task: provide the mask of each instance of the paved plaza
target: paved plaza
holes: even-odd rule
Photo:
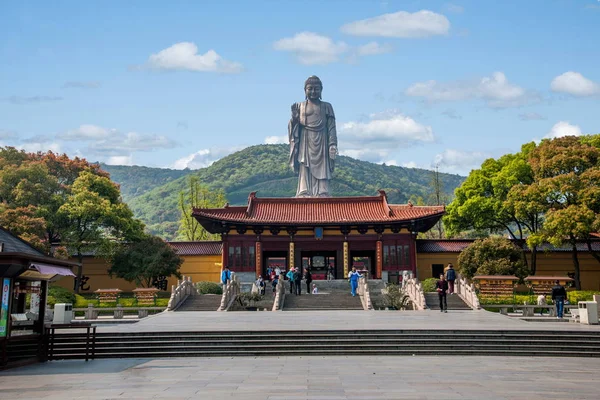
[[[168,399],[235,399],[246,400],[309,399],[313,400],[362,399],[369,400],[396,399],[471,399],[475,400],[512,399],[532,400],[543,399],[600,399],[598,382],[599,359],[508,357],[313,357],[137,359],[78,361],[57,361],[0,372],[0,400],[31,399]]]
[[[431,310],[419,311],[349,311],[309,311],[255,312],[164,312],[144,319],[137,323],[129,324],[112,324],[102,325],[98,328],[98,332],[146,332],[169,331],[240,331],[273,330],[349,330],[407,329],[492,330],[585,330],[600,331],[600,326],[561,322],[527,322],[520,319],[482,310],[476,311],[450,311],[446,314]]]

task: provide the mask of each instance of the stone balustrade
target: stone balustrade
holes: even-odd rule
[[[286,293],[286,281],[284,280],[284,276],[282,273],[279,277],[277,286],[276,287],[275,297],[273,305],[272,311],[280,311],[282,310]]]
[[[457,273],[457,278],[455,281],[455,293],[470,307],[475,310],[481,309],[480,302],[476,292],[475,286],[466,279]]]
[[[427,308],[423,288],[418,278],[412,276],[412,272],[407,274],[408,279],[404,279],[404,274],[402,284],[404,292],[408,295],[412,303],[415,310],[423,310]]]
[[[373,308],[371,301],[369,290],[367,282],[367,278],[366,273],[359,278],[358,285],[358,293],[364,310],[372,310]]]
[[[227,311],[231,306],[237,297],[241,293],[240,286],[239,277],[233,272],[231,272],[231,280],[223,288],[223,292],[220,306],[218,311]]]
[[[84,320],[98,320],[100,313],[105,314],[112,313],[113,319],[123,319],[127,311],[128,314],[137,313],[137,318],[141,319],[147,317],[150,311],[164,311],[164,307],[123,307],[119,305],[110,308],[104,307],[98,307],[93,304],[88,304],[88,308],[74,308],[73,312],[84,312]],[[102,315],[105,317],[109,315]]]
[[[169,311],[173,311],[187,299],[187,297],[196,293],[196,289],[191,281],[191,277],[187,277],[183,276],[182,279],[177,281],[177,285],[172,285],[171,296],[168,303],[167,310]]]

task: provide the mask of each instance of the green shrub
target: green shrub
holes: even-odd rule
[[[428,278],[421,282],[422,283],[423,291],[426,292],[435,292],[436,290],[436,284],[438,280],[439,279],[433,278]]]
[[[196,290],[197,288],[199,294],[212,294],[221,295],[223,292],[221,285],[217,283],[213,282],[202,281],[204,282],[200,282],[196,283]]]
[[[568,299],[571,304],[576,304],[580,301],[592,301],[593,299],[592,295],[596,294],[600,294],[600,292],[596,291],[585,291],[579,290],[581,291],[567,291],[567,295]]]
[[[71,290],[61,287],[57,286],[53,286],[48,289],[48,295],[47,302],[49,306],[53,307],[57,303],[66,303],[75,304],[76,300],[75,295]]]

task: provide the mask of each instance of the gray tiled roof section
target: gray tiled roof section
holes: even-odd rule
[[[2,228],[0,226],[0,243],[4,243],[4,247],[3,252],[13,252],[24,253],[36,256],[44,256],[44,254],[33,247],[26,242]]]

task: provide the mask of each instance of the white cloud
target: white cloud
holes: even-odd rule
[[[111,165],[125,165],[129,166],[133,165],[133,159],[131,155],[127,155],[129,156],[112,156],[108,158],[105,162],[106,164]]]
[[[284,38],[275,42],[273,46],[275,50],[292,52],[300,63],[307,65],[326,64],[333,62],[338,61],[340,57],[351,48],[345,42],[334,42],[331,38],[311,32],[301,32],[290,38]]]
[[[551,83],[551,89],[556,92],[568,93],[574,96],[591,96],[596,94],[600,94],[600,84],[586,78],[580,73],[572,71],[568,71],[554,78]]]
[[[117,131],[113,129],[108,129],[98,126],[90,124],[83,124],[77,128],[57,135],[58,138],[65,140],[73,140],[71,141],[82,140],[84,141],[89,140],[101,140],[106,139],[117,134]]]
[[[402,163],[402,167],[409,168],[419,168],[418,164],[416,162],[412,161],[410,161]]]
[[[14,147],[24,150],[31,153],[44,152],[51,151],[55,153],[61,153],[61,145],[57,142],[46,140],[46,138],[40,137],[41,141],[32,141],[28,140],[21,144]]]
[[[483,77],[475,80],[467,81],[457,81],[446,83],[439,82],[434,80],[416,83],[405,90],[405,95],[416,97],[422,97],[428,101],[432,102],[453,101],[480,99],[484,101],[487,105],[493,108],[501,108],[521,106],[539,100],[539,95],[533,92],[524,89],[508,81],[504,73],[500,72],[495,72],[489,77]]]
[[[242,65],[237,62],[232,62],[224,59],[212,49],[203,54],[198,54],[198,47],[193,42],[179,42],[149,57],[147,64],[152,68],[164,70],[183,70],[201,72],[240,73],[243,69]]]
[[[26,97],[13,95],[7,98],[6,100],[11,103],[16,105],[33,104],[49,102],[54,102],[63,100],[63,97],[51,96],[34,96]]]
[[[483,161],[491,157],[491,155],[483,152],[473,151],[466,151],[450,149],[446,149],[441,153],[437,154],[434,158],[434,165],[438,165],[440,170],[445,172],[466,175],[473,169],[476,169],[480,167]]]
[[[265,138],[264,143],[267,144],[287,144],[289,143],[289,139],[287,135],[282,135],[284,136],[269,136]]]
[[[580,136],[582,133],[580,127],[577,125],[573,125],[568,122],[564,121],[560,121],[555,124],[544,138],[551,139],[566,136]]]
[[[68,81],[64,83],[63,88],[74,88],[93,89],[98,88],[101,86],[99,81]]]
[[[222,158],[241,149],[240,147],[233,147],[231,148],[202,149],[198,151],[175,161],[170,167],[176,169],[197,169],[207,167]]]
[[[342,32],[350,35],[361,36],[375,36],[405,38],[420,38],[438,35],[447,35],[450,27],[450,23],[444,15],[435,13],[427,10],[423,10],[413,13],[402,11],[382,15],[375,17],[357,21],[346,24],[340,28]]]
[[[0,129],[0,139],[13,139],[17,138],[17,136],[16,132],[10,130]]]
[[[369,42],[369,43],[357,47],[356,52],[357,56],[363,56],[383,54],[391,52],[393,49],[391,45],[387,44],[380,44],[376,42]]]
[[[340,153],[351,157],[374,162],[389,162],[390,152],[401,147],[409,147],[419,144],[433,142],[434,136],[432,128],[419,123],[412,118],[392,109],[391,111],[370,115],[370,120],[366,122],[353,121],[342,124],[339,128],[340,133],[345,137]]]
[[[523,121],[542,120],[548,119],[546,117],[538,113],[534,112],[526,112],[528,113],[523,113],[519,114],[519,118]]]

